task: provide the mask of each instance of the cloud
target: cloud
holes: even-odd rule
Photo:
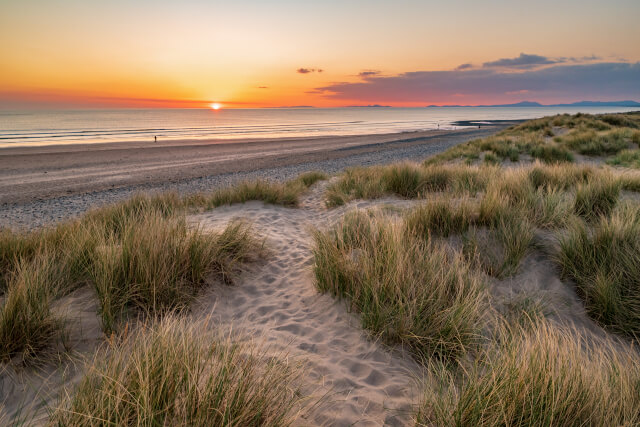
[[[518,95],[531,93],[529,92],[531,91],[524,89],[522,90],[509,91],[505,92],[505,94],[510,95]]]
[[[493,61],[483,63],[483,67],[487,68],[498,67],[527,68],[536,66],[555,64],[562,61],[556,59],[552,59],[544,56],[521,53],[517,58],[503,58]]]
[[[378,70],[363,70],[357,75],[362,78],[366,78],[378,75],[380,74],[380,71]]]
[[[456,66],[456,70],[463,70],[472,68],[474,66],[470,63],[465,63],[463,64],[462,64],[457,67]]]
[[[270,87],[266,86],[259,86],[256,88],[261,89],[267,89]]]
[[[321,87],[315,88],[315,93],[323,93],[327,98],[371,103],[419,103],[447,102],[456,94],[463,93],[468,100],[480,103],[499,101],[510,101],[525,93],[539,101],[557,101],[591,99],[640,99],[640,63],[613,62],[579,64],[557,64],[541,68],[525,69],[515,74],[508,69],[486,67],[468,70],[432,71],[422,71],[408,72],[393,76],[372,76],[363,81],[355,82],[340,82]]]
[[[321,73],[325,70],[317,68],[316,68],[298,68],[296,71],[297,73],[302,74],[307,74],[317,72],[317,73]]]

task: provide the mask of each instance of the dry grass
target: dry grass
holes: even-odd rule
[[[634,168],[640,168],[640,150],[636,149],[621,150],[616,156],[608,160],[607,163],[611,165],[618,166],[622,166]]]
[[[490,426],[503,425],[534,426],[637,425],[640,421],[640,396],[637,391],[640,380],[640,359],[635,349],[611,340],[593,341],[571,327],[559,327],[542,320],[530,320],[525,327],[513,327],[511,331],[505,331],[496,346],[491,348],[471,367],[463,370],[459,378],[445,370],[437,369],[435,387],[427,389],[424,402],[417,416],[417,425],[460,426]]]
[[[166,218],[152,214],[140,220],[132,220],[126,223],[118,234],[107,235],[95,245],[96,250],[88,269],[89,278],[96,288],[100,303],[100,311],[105,331],[109,332],[116,328],[120,319],[132,309],[154,316],[169,311],[186,308],[198,289],[204,284],[204,278],[212,274],[218,274],[224,280],[229,281],[231,272],[236,264],[247,260],[251,253],[256,254],[260,252],[260,243],[254,239],[251,227],[241,223],[232,223],[220,234],[205,233],[197,228],[189,227],[183,218]]]
[[[475,222],[477,208],[470,200],[464,199],[459,201],[455,200],[450,197],[440,197],[431,200],[417,208],[410,211],[405,220],[405,224],[410,233],[420,236],[426,240],[429,240],[432,234],[446,237],[452,234],[458,234],[468,230],[471,225]]]
[[[593,156],[608,156],[629,148],[631,144],[638,144],[640,140],[640,114],[636,113],[601,115],[594,116],[582,114],[570,115],[561,115],[533,120],[509,128],[489,137],[474,140],[454,147],[427,160],[428,164],[439,164],[456,160],[472,163],[481,158],[488,164],[497,164],[508,159],[513,162],[518,161],[524,155],[529,155],[547,163],[572,162],[574,157],[572,152]],[[562,128],[568,130],[567,134],[555,136],[554,128]],[[552,142],[549,137],[554,137]]]
[[[154,315],[186,307],[206,276],[213,274],[228,282],[236,264],[247,260],[250,252],[259,253],[261,245],[253,236],[247,224],[234,223],[218,234],[211,234],[185,224],[184,213],[190,209],[214,207],[222,204],[258,200],[290,206],[296,205],[299,196],[318,180],[327,178],[323,173],[311,172],[283,184],[266,182],[245,183],[205,195],[182,197],[175,193],[152,195],[137,195],[126,201],[91,211],[79,219],[36,231],[18,233],[5,230],[0,231],[0,294],[5,293],[0,310],[0,359],[18,358],[35,361],[53,348],[63,334],[63,322],[51,313],[51,302],[86,283],[96,287],[100,301],[100,312],[106,333],[116,330],[123,315],[144,313]]]
[[[573,223],[567,234],[559,238],[560,250],[557,256],[557,263],[561,266],[563,275],[575,282],[585,301],[586,307],[591,317],[606,326],[633,337],[640,335],[640,207],[621,206],[609,217],[601,217],[592,230],[587,224],[578,221]]]
[[[0,359],[5,362],[13,358],[21,363],[30,364],[42,362],[46,357],[62,339],[64,335],[64,320],[54,314],[51,310],[50,303],[55,296],[55,290],[61,285],[62,275],[55,260],[48,258],[38,257],[30,261],[19,261],[9,281],[4,302],[0,308]]]
[[[98,352],[79,385],[66,396],[52,416],[52,424],[68,426],[119,425],[130,426],[215,426],[289,426],[295,417],[295,407],[301,401],[296,385],[300,370],[279,359],[269,357],[244,344],[236,344],[230,339],[211,333],[211,325],[194,324],[174,315],[121,338],[110,342],[109,346]]]
[[[554,143],[549,143],[534,147],[531,151],[532,157],[539,159],[549,164],[567,162],[571,162],[574,160],[574,156],[566,149]]]
[[[608,216],[617,204],[619,198],[621,187],[621,181],[610,174],[602,174],[596,179],[592,179],[583,184],[579,184],[577,188],[574,209],[576,214],[588,220],[592,221],[604,216]]]
[[[360,212],[351,212],[330,232],[315,232],[315,273],[317,286],[320,290],[346,299],[351,307],[360,314],[364,328],[391,343],[401,343],[410,347],[419,358],[438,357],[448,359],[458,358],[478,344],[485,310],[485,293],[480,279],[474,275],[461,257],[448,251],[444,246],[409,232],[406,226],[381,217]]]
[[[328,207],[332,207],[342,205],[354,199],[373,199],[382,197],[386,195],[395,195],[406,198],[417,198],[422,197],[429,193],[451,191],[457,194],[475,194],[484,190],[488,182],[494,174],[496,169],[491,167],[469,167],[462,165],[422,165],[406,162],[382,167],[356,168],[346,170],[339,180],[329,186],[326,195]]]

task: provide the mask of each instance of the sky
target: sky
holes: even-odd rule
[[[110,107],[208,108],[213,102],[228,108],[307,106],[326,107],[375,104],[400,106],[497,104],[530,100],[545,103],[560,103],[587,100],[640,100],[640,0],[624,0],[450,1],[383,0],[236,0],[232,1],[198,0],[0,0],[0,108],[97,108]]]

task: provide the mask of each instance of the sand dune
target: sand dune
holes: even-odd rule
[[[252,222],[259,233],[265,237],[269,253],[268,259],[261,265],[243,273],[235,285],[228,287],[211,287],[207,294],[200,298],[194,312],[202,316],[213,315],[220,325],[231,326],[237,332],[244,332],[253,337],[263,337],[270,351],[286,353],[306,361],[305,379],[308,384],[306,391],[312,393],[315,399],[322,398],[317,406],[302,412],[299,425],[369,426],[410,424],[412,403],[417,403],[421,367],[402,349],[391,349],[371,339],[362,329],[356,315],[349,313],[344,304],[327,295],[320,295],[314,287],[310,227],[324,227],[337,220],[348,209],[353,209],[354,204],[340,209],[326,210],[321,195],[327,183],[319,183],[304,199],[300,209],[292,209],[255,202],[219,208],[190,218],[194,222],[211,229],[221,228],[233,219],[242,218]],[[390,200],[380,200],[372,202],[358,202],[357,207],[364,208],[383,205]],[[396,205],[413,203],[408,201],[393,200]]]

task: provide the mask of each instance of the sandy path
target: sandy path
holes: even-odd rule
[[[300,209],[285,208],[256,202],[220,208],[189,218],[209,229],[219,229],[234,218],[243,218],[252,222],[259,233],[265,237],[270,252],[264,264],[243,273],[234,286],[222,287],[216,286],[199,299],[195,312],[205,316],[210,314],[222,325],[232,326],[234,330],[258,338],[263,336],[269,349],[278,353],[283,351],[307,361],[305,379],[315,391],[315,396],[326,395],[319,406],[303,414],[298,424],[303,425],[359,426],[410,425],[412,405],[419,400],[417,380],[421,377],[421,369],[406,352],[399,349],[390,349],[374,341],[363,332],[358,317],[347,311],[344,304],[327,295],[320,295],[315,288],[312,270],[313,258],[311,250],[312,238],[309,232],[312,226],[324,227],[337,219],[354,205],[329,211],[325,209],[320,195],[327,183],[321,183],[305,198]],[[380,200],[376,202],[358,202],[357,207],[364,208],[386,203]],[[394,200],[394,205],[408,203]]]

